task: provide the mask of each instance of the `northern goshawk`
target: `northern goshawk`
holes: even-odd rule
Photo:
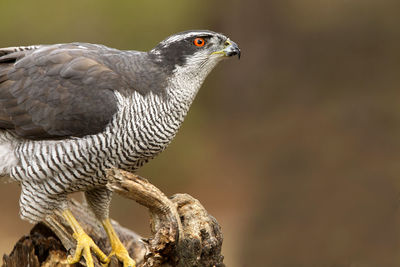
[[[90,207],[103,225],[110,239],[112,253],[127,266],[135,265],[113,229],[109,219],[109,206],[112,194],[107,187],[106,171],[113,167],[134,171],[165,149],[177,132],[196,94],[210,71],[224,58],[241,54],[238,46],[224,35],[206,30],[196,30],[179,33],[168,37],[149,52],[123,51],[96,44],[80,43],[12,47],[0,49],[0,176],[9,177],[21,185],[20,216],[34,223],[42,220],[57,209],[70,224],[77,242],[77,248],[74,256],[69,256],[68,263],[79,262],[82,252],[88,266],[93,266],[92,250],[101,262],[108,263],[109,259],[83,230],[68,208],[67,194],[83,191]]]

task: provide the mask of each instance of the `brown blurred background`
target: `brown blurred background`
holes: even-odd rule
[[[225,33],[242,48],[242,59],[223,62],[208,78],[198,96],[180,132],[169,149],[139,172],[169,195],[179,192],[186,192],[199,199],[221,224],[225,235],[224,250],[226,266],[321,267],[388,267],[400,265],[400,57],[400,2],[396,0],[348,0],[299,0],[165,1],[122,1],[90,0],[52,1],[48,0],[28,1],[0,0],[0,47],[8,46],[79,41],[104,44],[121,49],[148,50],[168,35],[182,30],[204,28]],[[19,187],[14,184],[0,185],[0,254],[9,253],[14,243],[32,227],[20,220],[18,214]],[[149,235],[147,211],[134,203],[117,196],[113,199],[112,218],[143,235]]]

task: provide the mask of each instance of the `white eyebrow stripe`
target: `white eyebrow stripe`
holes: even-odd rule
[[[187,38],[193,37],[201,35],[209,35],[212,33],[205,31],[198,31],[194,32],[191,32],[179,35],[174,35],[169,37],[165,40],[161,42],[162,47],[163,46],[166,46],[171,43],[183,40]]]

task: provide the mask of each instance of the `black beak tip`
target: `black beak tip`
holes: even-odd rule
[[[229,56],[237,56],[240,61],[241,53],[240,49],[236,49],[230,53]]]
[[[239,48],[235,48],[235,49],[228,52],[227,54],[229,57],[236,56],[237,56],[239,60],[241,56],[241,52]]]
[[[240,60],[241,55],[241,51],[237,44],[235,43],[233,43],[232,56],[237,55],[239,60]]]
[[[237,44],[231,41],[229,41],[228,45],[224,51],[225,51],[225,55],[230,57],[235,56],[237,55],[239,60],[241,56],[241,51]]]

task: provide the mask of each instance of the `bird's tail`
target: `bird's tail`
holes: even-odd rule
[[[5,97],[11,97],[12,99],[11,93],[7,90],[11,89],[8,87],[14,83],[9,80],[8,74],[13,71],[14,65],[18,60],[22,58],[27,54],[40,47],[41,46],[22,46],[18,47],[12,47],[0,48],[0,129],[11,129],[15,126],[11,123],[11,119],[3,105],[7,105],[8,101],[2,103],[1,99]],[[0,173],[1,171],[1,160],[0,162]]]
[[[14,47],[0,48],[0,83],[7,81],[7,74],[12,67],[13,64],[19,59],[24,57],[29,50],[34,50],[40,47],[41,46],[23,46],[19,47]]]
[[[2,181],[10,177],[10,170],[19,163],[15,155],[14,150],[17,139],[13,134],[5,129],[14,127],[9,122],[9,116],[2,110],[0,102],[0,180]],[[20,58],[24,57],[27,52],[36,49],[40,46],[23,46],[21,47],[14,47],[0,48],[0,96],[1,94],[2,84],[6,83],[8,79],[7,75],[10,70],[15,62]],[[7,88],[5,85],[3,88]]]
[[[6,56],[7,55],[11,55],[11,54],[23,52],[28,50],[32,50],[36,49],[40,47],[40,45],[31,45],[33,46],[28,46],[10,47],[0,48],[0,57]]]
[[[10,176],[10,172],[13,167],[17,165],[18,161],[15,155],[14,150],[15,145],[17,140],[15,136],[10,132],[4,129],[13,128],[13,125],[9,123],[9,116],[2,108],[1,101],[0,103],[0,181],[8,180]],[[8,80],[8,73],[12,67],[16,60],[24,56],[27,51],[32,50],[37,48],[37,46],[28,46],[26,47],[16,47],[0,48],[0,96],[2,93],[2,88],[8,88],[4,85]]]
[[[8,131],[0,130],[0,181],[6,181],[10,179],[10,173],[12,168],[17,165],[18,161],[15,155],[14,149],[15,143],[15,139],[11,133],[7,132]],[[14,138],[14,143],[13,141]]]

